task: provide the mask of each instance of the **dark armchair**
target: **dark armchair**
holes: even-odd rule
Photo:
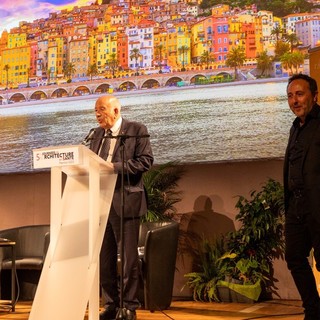
[[[16,267],[21,300],[31,300],[33,299],[40,276],[47,251],[50,239],[49,233],[50,229],[50,225],[32,225],[13,228],[0,231],[0,238],[5,238],[16,242]],[[10,283],[8,280],[11,278],[6,274],[11,271],[12,264],[10,248],[2,248],[0,251],[0,266],[1,276],[0,280],[1,290],[1,298],[7,298],[10,294]]]
[[[142,291],[140,294],[140,301],[146,310],[154,311],[167,309],[171,304],[175,270],[178,243],[179,225],[177,222],[171,221],[169,222],[150,222],[142,223],[140,227],[139,240],[139,252],[142,268],[143,286]]]

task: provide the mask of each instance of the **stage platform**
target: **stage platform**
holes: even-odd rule
[[[245,320],[264,319],[299,320],[303,320],[303,310],[301,306],[301,301],[291,300],[275,300],[259,302],[252,304],[228,303],[205,303],[190,301],[182,301],[176,300],[172,302],[170,309],[162,311],[156,311],[153,313],[142,309],[137,311],[137,320],[209,320]],[[32,302],[29,302],[18,302],[14,313],[10,312],[4,308],[3,304],[1,304],[0,311],[0,319],[11,320],[11,319],[20,320],[28,320]],[[85,316],[84,320],[88,319]]]

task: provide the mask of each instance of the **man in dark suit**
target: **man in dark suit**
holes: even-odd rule
[[[285,228],[286,251],[285,256],[289,270],[290,270],[302,300],[305,313],[305,320],[320,320],[320,302],[314,275],[308,259],[312,248],[317,268],[320,272],[320,107],[317,103],[318,90],[316,80],[304,74],[298,74],[291,77],[288,82],[287,91],[288,103],[292,111],[296,116],[290,131],[290,135],[285,157],[284,170],[285,212],[286,217]]]
[[[119,101],[115,96],[107,95],[97,99],[95,106],[95,113],[99,126],[94,132],[89,148],[106,160],[118,175],[108,221],[100,254],[100,281],[105,301],[105,309],[100,314],[100,320],[115,319],[120,305],[120,299],[118,285],[117,261],[118,253],[121,244],[120,225],[120,219],[122,210],[121,201],[121,184],[122,160],[121,143],[124,150],[124,205],[123,215],[124,247],[123,262],[124,266],[123,279],[123,309],[120,314],[121,319],[136,320],[136,310],[139,306],[138,295],[139,283],[138,244],[140,217],[147,212],[147,200],[142,177],[143,173],[150,169],[153,163],[153,156],[147,129],[143,124],[124,119],[121,115],[121,106]],[[112,138],[119,135],[121,138]],[[106,137],[111,134],[111,138]]]

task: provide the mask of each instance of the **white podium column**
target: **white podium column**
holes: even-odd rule
[[[99,309],[99,256],[111,204],[117,175],[107,167],[106,162],[99,157],[86,147],[81,146],[66,146],[38,149],[33,151],[35,168],[51,167],[51,201],[50,244],[29,318],[33,320],[45,319],[50,320],[83,320],[89,302],[89,319],[98,319]],[[67,176],[64,184],[63,173]]]

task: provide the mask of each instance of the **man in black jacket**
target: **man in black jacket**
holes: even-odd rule
[[[286,216],[285,229],[286,250],[285,255],[286,261],[302,300],[305,311],[305,320],[320,320],[320,302],[315,279],[308,258],[312,248],[317,270],[320,270],[320,107],[317,103],[318,90],[316,80],[304,74],[298,74],[291,77],[288,82],[287,95],[289,107],[296,116],[290,131],[290,135],[285,157],[284,170],[285,212]]]
[[[150,169],[153,163],[153,156],[147,129],[143,124],[124,119],[121,115],[121,106],[119,101],[115,96],[107,95],[101,97],[95,102],[95,114],[100,127],[95,129],[94,136],[91,140],[90,149],[106,160],[118,175],[107,225],[100,255],[100,281],[104,297],[106,302],[104,311],[100,313],[100,320],[115,319],[120,305],[120,300],[118,286],[117,260],[121,237],[120,232],[120,219],[122,210],[121,201],[121,185],[122,161],[121,142],[123,142],[124,152],[124,208],[123,212],[124,248],[124,258],[122,262],[124,266],[123,287],[123,303],[125,315],[121,315],[121,319],[136,320],[136,309],[140,306],[137,298],[139,286],[139,277],[138,254],[137,250],[139,233],[140,217],[147,212],[147,200],[142,177],[143,173]],[[121,137],[115,139],[116,135]]]

